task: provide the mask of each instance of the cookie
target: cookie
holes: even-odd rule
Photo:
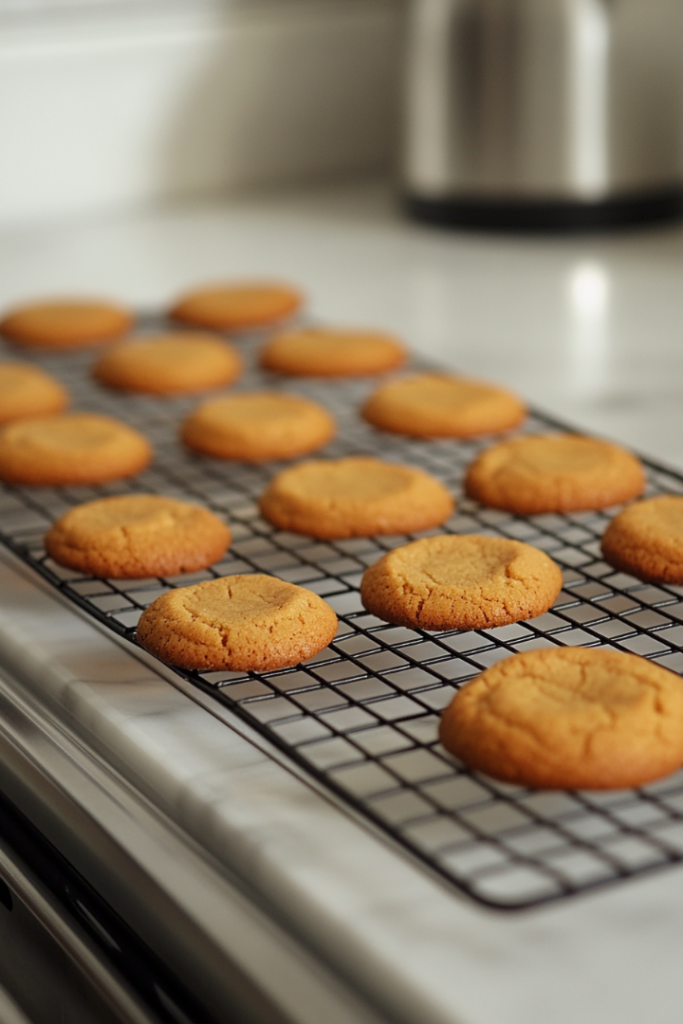
[[[61,412],[69,403],[68,393],[59,381],[39,368],[29,364],[14,362],[2,362],[0,366],[0,423],[6,423],[14,420],[47,415]]]
[[[337,617],[328,604],[311,591],[268,575],[234,575],[167,592],[155,600],[141,616],[136,637],[142,645],[163,661],[190,670],[203,671],[221,669],[240,671],[259,671],[272,670],[295,665],[324,649],[336,635]]]
[[[425,373],[381,385],[367,400],[361,411],[364,418],[378,429],[416,437],[447,437],[466,438],[489,433],[503,432],[519,425],[527,415],[524,405],[515,395],[501,388],[474,380],[440,373]]]
[[[645,487],[644,471],[639,460],[619,446],[592,438],[568,434],[547,436],[530,436],[502,442],[483,452],[468,468],[464,486],[469,495],[484,504],[522,515],[599,509],[627,501],[640,495]]]
[[[257,329],[285,320],[299,310],[304,299],[298,290],[288,285],[265,282],[239,284],[229,284],[197,290],[184,296],[172,307],[170,314],[173,319],[189,326],[222,331]]]
[[[519,541],[476,535],[454,536],[450,535],[419,540],[390,551],[364,573],[361,584],[361,599],[366,609],[377,617],[396,624],[431,630],[461,629],[468,630],[501,626],[540,615],[552,607],[562,587],[562,576],[559,567],[543,552]]]
[[[45,485],[92,484],[134,475],[147,467],[153,456],[152,447],[144,436],[118,420],[97,414],[75,413],[58,416],[38,418],[11,423],[0,431],[0,479],[11,483]]]
[[[308,399],[276,392],[255,392],[211,399],[201,404],[184,422],[181,429],[182,440],[193,450],[219,458],[257,462],[292,458],[312,452],[326,444],[336,433],[336,423],[323,407]]]
[[[62,350],[74,349],[112,340],[122,335],[132,327],[133,317],[127,309],[108,302],[80,301],[55,301],[42,303],[31,303],[12,310],[0,321],[0,334],[20,346]]]
[[[224,386],[236,380],[242,372],[242,359],[233,346],[213,335],[204,333],[179,332],[170,334],[148,336],[119,344],[103,353],[93,368],[93,374],[100,382],[121,390],[163,395],[178,395],[199,392]]]
[[[444,747],[472,768],[513,784],[545,788],[606,789],[639,786],[679,769],[683,761],[683,683],[677,675],[638,656],[599,649],[563,648],[529,651],[498,662],[460,690],[442,716],[439,733]]]
[[[374,331],[350,330],[318,328],[305,328],[276,335],[266,344],[260,355],[261,367],[289,375],[330,377],[359,376],[381,373],[403,364],[407,357],[406,349],[399,341],[388,335]]]
[[[71,509],[56,521],[45,537],[45,547],[51,557],[60,564],[93,576],[112,578],[140,578],[174,575],[203,569],[221,559],[230,542],[230,532],[225,524],[207,509],[189,503],[155,495],[136,494],[108,497],[82,504]]]
[[[647,582],[683,585],[683,497],[676,495],[664,495],[633,504],[618,514],[609,524],[602,538],[602,552],[605,559],[613,566]]]
[[[320,538],[335,539],[391,533],[412,533],[441,524],[452,514],[454,507],[453,499],[441,483],[421,470],[385,462],[374,458],[358,456],[332,460],[314,460],[302,463],[283,471],[274,478],[260,499],[260,508],[263,516],[280,529],[301,533]]]

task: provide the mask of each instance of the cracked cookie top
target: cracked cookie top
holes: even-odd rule
[[[210,399],[199,405],[185,420],[181,429],[182,441],[192,449],[218,458],[242,460],[253,462],[292,458],[313,452],[328,443],[336,432],[336,425],[330,414],[318,403],[301,397],[277,392],[253,392]]]
[[[407,355],[404,345],[392,336],[378,331],[324,328],[313,327],[290,331],[277,335],[268,341],[261,353],[260,360],[262,367],[289,375],[333,377],[340,376],[360,376],[381,373],[399,366],[405,362]]]
[[[94,377],[108,386],[122,390],[162,395],[179,395],[205,391],[224,386],[236,380],[242,372],[242,359],[234,347],[220,338],[207,333],[179,332],[173,334],[151,335],[126,341],[109,349],[100,356],[93,369]]]
[[[74,413],[16,421],[4,427],[0,433],[0,479],[8,482],[41,485],[59,485],[100,483],[133,475],[144,470],[153,458],[153,447],[143,435],[126,424],[108,416],[84,413]]]
[[[412,533],[439,525],[451,515],[455,504],[446,488],[437,480],[421,470],[368,457],[357,456],[331,460],[310,460],[283,471],[272,480],[260,499],[260,508],[263,516],[279,528],[325,539],[336,539],[379,534]]]
[[[220,519],[208,510],[190,503],[155,495],[136,494],[109,497],[85,503],[71,509],[56,521],[45,537],[45,545],[48,552],[58,563],[95,576],[110,578],[141,578],[173,575],[203,569],[220,559],[230,543],[230,531]]]
[[[39,368],[27,363],[15,362],[2,362],[0,366],[0,424],[15,420],[60,413],[69,403],[69,394],[58,380]]]
[[[442,373],[425,373],[382,384],[367,400],[361,411],[362,416],[374,426],[382,430],[415,437],[444,437],[467,438],[489,433],[499,433],[516,427],[525,419],[526,410],[522,402],[511,392],[487,383]]]
[[[529,436],[502,442],[484,451],[468,468],[465,480],[465,489],[470,496],[486,505],[507,510],[521,515],[598,509],[622,503],[641,494],[646,484],[642,464],[634,455],[617,445],[588,437],[569,434],[545,436]]]
[[[656,583],[683,584],[683,497],[676,495],[663,495],[633,504],[618,514],[609,524],[602,538],[602,553],[610,564],[643,580]]]
[[[126,308],[107,302],[73,300],[32,303],[10,310],[0,322],[0,333],[16,344],[21,346],[60,350],[74,349],[112,340],[128,331],[133,324],[133,316]]]
[[[520,541],[476,535],[452,536],[429,537],[395,549],[385,555],[365,572],[361,584],[361,600],[368,611],[389,622],[431,630],[486,628],[508,624],[542,614],[552,606],[562,587],[562,577],[559,567],[543,552]]]
[[[230,576],[170,591],[155,600],[140,618],[137,637],[140,643],[163,661],[186,669],[205,670],[220,669],[262,671],[292,666],[324,649],[336,635],[337,617],[329,605],[313,592],[271,576],[256,574]]]
[[[621,788],[641,785],[674,771],[683,764],[683,682],[677,675],[636,655],[598,649],[566,648],[539,650],[511,656],[488,669],[457,693],[441,719],[440,738],[444,747],[470,767],[507,782],[543,788]]]
[[[171,309],[170,315],[174,320],[190,326],[221,331],[257,329],[286,319],[298,310],[304,301],[301,293],[291,285],[269,282],[246,282],[242,283],[230,283],[196,290],[183,296]]]

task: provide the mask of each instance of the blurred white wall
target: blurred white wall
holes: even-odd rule
[[[327,176],[378,171],[391,165],[396,143],[403,5],[400,0],[253,0],[249,3],[158,0],[118,2],[103,0],[0,0],[0,223],[147,203],[179,196],[215,193]]]

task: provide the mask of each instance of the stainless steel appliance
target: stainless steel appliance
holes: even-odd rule
[[[683,4],[675,0],[463,0],[412,0],[408,42],[404,182],[409,207],[416,216],[435,222],[504,228],[581,228],[671,217],[683,210],[683,94],[682,90]]]

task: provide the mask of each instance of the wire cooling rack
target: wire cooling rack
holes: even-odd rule
[[[140,612],[166,589],[232,573],[265,572],[304,586],[323,596],[340,616],[337,637],[326,650],[295,668],[263,673],[178,673],[237,713],[438,874],[481,903],[510,910],[562,898],[683,860],[683,772],[637,790],[598,792],[536,791],[495,781],[458,763],[437,742],[438,716],[460,685],[497,661],[516,652],[552,646],[595,646],[636,653],[683,675],[683,587],[646,585],[604,563],[598,541],[613,511],[521,517],[479,506],[461,494],[464,468],[489,439],[474,442],[413,440],[374,431],[357,416],[357,408],[375,382],[284,381],[256,370],[253,357],[260,339],[238,341],[249,366],[238,390],[267,386],[306,395],[326,405],[338,419],[339,435],[323,452],[332,458],[360,452],[419,466],[442,480],[458,499],[456,512],[443,528],[419,534],[324,542],[274,529],[260,517],[255,499],[283,464],[252,466],[197,456],[177,443],[178,422],[196,403],[196,399],[167,399],[119,394],[103,389],[87,376],[92,353],[30,357],[68,385],[76,408],[113,414],[146,433],[157,449],[153,467],[135,479],[96,487],[47,488],[2,486],[0,490],[0,540],[64,594],[111,629],[133,641]],[[532,620],[487,630],[428,632],[389,625],[364,611],[358,589],[363,571],[389,549],[415,538],[443,532],[480,533],[523,540],[547,552],[563,569],[564,587],[552,611]],[[41,537],[52,521],[75,504],[104,495],[143,491],[199,501],[228,519],[234,540],[226,559],[207,571],[181,576],[130,581],[95,579],[60,567],[45,555]],[[683,492],[683,477],[649,463],[648,494]],[[556,423],[536,413],[524,428],[531,433],[558,430]]]

